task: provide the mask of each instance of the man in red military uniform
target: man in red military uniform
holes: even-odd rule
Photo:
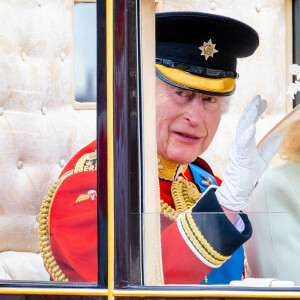
[[[251,27],[232,19],[209,14],[180,12],[158,14],[156,18],[156,72],[157,78],[156,91],[157,116],[156,123],[157,131],[158,163],[160,186],[162,221],[162,232],[161,237],[164,279],[164,283],[178,283],[187,284],[200,283],[207,274],[225,264],[252,234],[251,225],[246,215],[237,213],[246,206],[248,197],[257,181],[281,143],[281,137],[277,137],[267,142],[259,154],[255,142],[255,123],[266,107],[266,102],[258,96],[254,97],[245,110],[238,124],[236,137],[231,150],[223,182],[214,176],[208,165],[197,157],[207,149],[215,134],[228,99],[235,89],[237,57],[245,57],[251,55],[258,46],[258,35]],[[45,264],[53,280],[85,281],[92,282],[97,281],[97,264],[96,167],[96,143],[93,142],[78,153],[66,166],[59,179],[51,188],[42,206],[40,220],[40,245]]]

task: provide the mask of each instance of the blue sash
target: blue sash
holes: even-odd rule
[[[212,285],[215,284],[228,284],[234,280],[241,280],[243,272],[244,266],[244,250],[242,246],[236,250],[230,259],[223,264],[220,268],[213,269],[206,277],[207,279],[207,283],[203,280],[199,283],[202,284]],[[217,185],[215,178],[209,173],[204,170],[200,167],[194,164],[189,164],[190,169],[193,175],[195,183],[197,184],[200,189],[201,193],[205,192],[209,185],[209,182],[215,185]]]

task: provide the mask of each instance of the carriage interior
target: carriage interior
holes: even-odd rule
[[[50,187],[73,155],[80,149],[96,138],[96,105],[90,101],[79,103],[75,92],[77,82],[84,81],[91,84],[88,73],[80,74],[79,81],[75,80],[76,72],[82,71],[75,61],[74,26],[88,26],[76,18],[75,9],[91,4],[95,5],[95,1],[63,0],[24,0],[20,1],[2,0],[0,4],[0,177],[0,280],[50,281],[50,277],[45,270],[40,253],[38,238],[38,218],[41,204]],[[237,1],[201,1],[157,0],[143,6],[149,13],[141,15],[150,20],[148,24],[153,24],[154,11],[168,11],[189,10],[216,13],[236,18],[249,24],[257,30],[260,36],[260,48],[253,56],[240,62],[239,68],[240,78],[237,83],[237,91],[232,98],[229,112],[224,115],[218,132],[213,142],[203,158],[209,162],[216,175],[221,177],[226,165],[229,148],[234,136],[233,130],[246,103],[256,94],[261,94],[268,102],[267,111],[259,121],[256,136],[258,142],[281,120],[293,110],[293,101],[287,93],[287,87],[293,79],[288,67],[292,64],[292,3],[286,0]],[[267,207],[259,208],[249,213],[260,225],[258,231],[264,231],[263,236],[256,237],[255,231],[253,241],[267,243],[259,247],[250,241],[245,247],[247,256],[248,278],[264,278],[266,280],[245,281],[244,285],[265,286],[272,284],[269,278],[275,278],[288,282],[286,286],[300,285],[300,278],[290,278],[289,269],[290,260],[282,258],[281,248],[283,243],[287,249],[295,245],[295,240],[275,240],[272,231],[280,221],[289,218],[289,212],[274,212]],[[144,97],[153,98],[153,93],[147,84],[153,84],[154,73],[150,79],[144,78]],[[149,274],[156,273],[157,258],[150,257],[146,270]],[[150,44],[144,45],[143,55],[154,56],[154,39]],[[276,167],[283,163],[278,155],[272,162],[270,167]],[[152,216],[158,207],[145,204],[146,209]],[[145,222],[145,226],[157,225],[158,220],[154,217]],[[155,178],[152,185],[147,186],[148,190],[157,188]],[[149,236],[149,245],[153,245],[155,237]],[[158,171],[153,168],[148,176],[152,176]],[[150,152],[150,164],[155,159]],[[299,211],[295,210],[292,215],[299,215]],[[148,108],[156,110],[153,104]],[[145,69],[154,67],[144,65]],[[259,220],[255,215],[259,211]],[[150,64],[146,59],[143,64]],[[150,117],[156,116],[154,111]],[[300,231],[300,220],[298,226]]]

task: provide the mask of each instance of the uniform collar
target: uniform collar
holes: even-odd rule
[[[186,170],[188,165],[181,165],[172,161],[170,161],[160,156],[158,156],[158,168],[159,178],[162,179],[169,181],[173,181],[178,179],[179,175],[184,173]]]

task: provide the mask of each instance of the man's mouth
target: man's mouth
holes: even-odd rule
[[[184,137],[194,139],[200,139],[198,137],[191,135],[185,134],[178,132],[174,132],[177,134]]]

